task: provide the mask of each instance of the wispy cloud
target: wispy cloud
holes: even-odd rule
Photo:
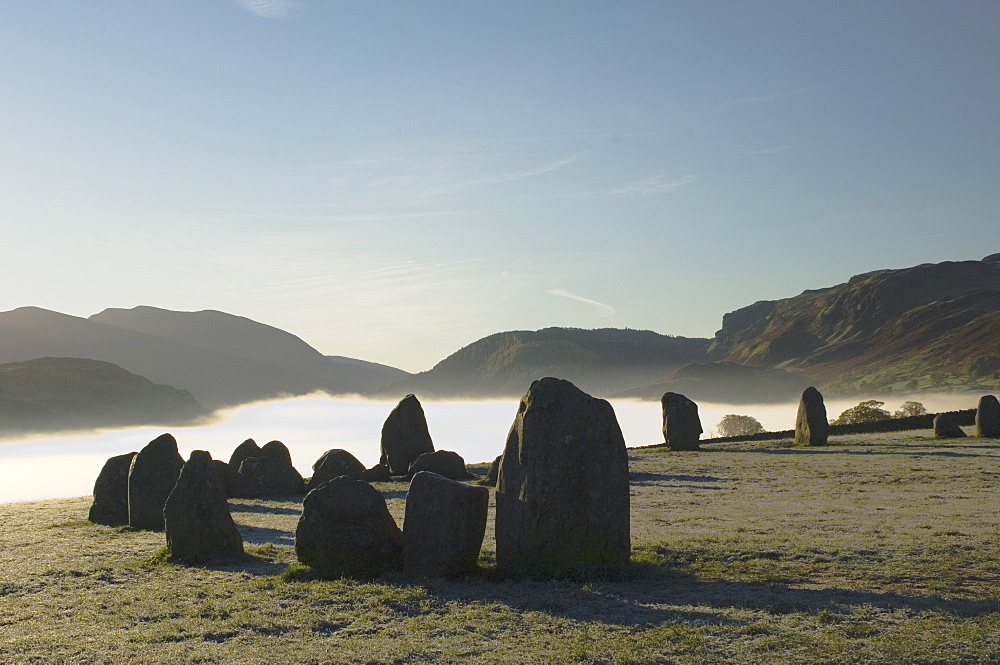
[[[644,196],[668,193],[673,191],[696,180],[695,176],[690,174],[674,180],[668,180],[666,175],[658,174],[629,185],[613,189],[610,193],[632,196]]]
[[[787,151],[792,147],[789,145],[780,145],[756,150],[739,152],[731,155],[726,159],[727,163],[734,163],[742,158],[760,155],[768,156],[780,154]]]
[[[428,190],[424,192],[425,196],[443,194],[483,185],[499,184],[521,180],[556,171],[584,159],[592,151],[586,150],[571,155],[567,157],[549,162],[537,167],[521,170],[489,175],[457,182]]]
[[[258,16],[270,19],[284,19],[289,18],[291,14],[296,8],[298,4],[296,0],[232,0],[236,5]]]
[[[550,295],[566,298],[589,305],[596,308],[600,316],[605,317],[609,317],[614,316],[617,312],[616,308],[610,305],[591,299],[573,293],[562,289],[551,289],[546,292]]]

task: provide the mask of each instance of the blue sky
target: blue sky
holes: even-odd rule
[[[501,330],[553,326],[645,328],[676,335],[711,336],[728,310],[841,282],[860,272],[940,261],[978,259],[1000,249],[1000,2],[400,2],[329,0],[159,0],[128,2],[4,2],[0,33],[0,215],[5,233],[0,311],[31,304],[77,315],[142,304],[185,310],[218,309],[286,328],[326,353],[366,358],[418,372],[479,337]]]

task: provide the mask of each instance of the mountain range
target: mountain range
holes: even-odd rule
[[[410,392],[429,398],[519,397],[534,379],[550,375],[568,379],[592,394],[657,400],[665,391],[680,392],[696,400],[735,402],[792,400],[809,384],[833,395],[870,395],[935,390],[1000,390],[1000,253],[978,261],[947,262],[865,273],[838,285],[775,301],[761,301],[724,315],[721,328],[713,338],[676,337],[645,330],[547,328],[542,330],[497,332],[464,347],[418,375],[368,361],[324,355],[291,333],[239,316],[216,311],[180,312],[145,306],[128,309],[108,309],[85,319],[29,306],[0,314],[0,363],[20,363],[41,358],[80,358],[116,364],[124,373],[89,367],[96,385],[109,395],[108,381],[131,385],[137,379],[187,392],[204,410],[317,391],[395,399]],[[87,373],[56,373],[51,366],[23,364],[16,368],[17,376],[39,371],[39,381],[66,382],[68,386],[27,389],[24,381],[0,387],[0,417],[16,421],[18,409],[29,415],[68,409],[66,400],[31,406],[34,393],[70,395]]]
[[[409,374],[384,365],[335,356],[326,356],[288,332],[241,317],[216,311],[179,312],[144,306],[131,309],[109,309],[86,319],[29,306],[0,314],[0,364],[44,357],[73,357],[107,361],[155,382],[188,390],[202,406],[211,409],[291,395],[301,395],[320,390],[336,394],[362,393]]]

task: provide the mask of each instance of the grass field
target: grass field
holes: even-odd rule
[[[188,568],[162,561],[163,534],[98,527],[85,520],[90,497],[0,505],[0,663],[775,663],[1000,663],[1000,440],[934,440],[928,432],[839,437],[823,448],[792,448],[789,441],[716,445],[699,452],[631,451],[633,564],[626,568],[557,580],[502,580],[492,568],[492,523],[488,530],[480,575],[464,580],[411,580],[398,576],[369,581],[312,579],[295,564],[293,536],[300,505],[294,502],[235,500],[230,504],[250,554],[244,561]],[[378,484],[401,525],[406,485]]]

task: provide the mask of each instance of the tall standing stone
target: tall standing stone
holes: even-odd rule
[[[381,463],[388,466],[392,475],[406,475],[410,465],[422,453],[435,451],[420,401],[411,393],[401,400],[388,416],[381,431]]]
[[[413,475],[406,497],[403,530],[404,556],[404,570],[407,575],[432,577],[447,576],[460,576],[475,570],[485,533],[490,491],[485,487],[469,485],[425,470]]]
[[[172,559],[217,555],[239,556],[244,552],[242,539],[230,513],[225,486],[225,476],[214,463],[207,451],[193,451],[189,459],[182,468],[179,477],[164,506],[163,513],[168,550]]]
[[[303,510],[296,529],[295,546],[298,559],[304,564],[321,569],[330,575],[370,578],[386,572],[402,569],[403,560],[403,537],[391,514],[381,493],[366,482],[340,475],[312,490],[303,500]]]
[[[681,394],[668,392],[661,397],[662,420],[663,419],[662,431],[666,445],[670,450],[698,450],[700,436],[703,431],[696,403]]]
[[[126,454],[111,457],[105,463],[95,483],[93,495],[94,499],[89,511],[88,519],[92,522],[109,526],[118,526],[128,524],[129,520],[128,507],[128,477],[131,464],[137,452],[131,452]]]
[[[607,401],[591,397],[568,381],[552,378],[544,378],[533,382],[521,400],[507,439],[500,466],[496,496],[495,534],[497,563],[500,568],[544,574],[570,570],[580,565],[617,564],[628,560],[630,551],[629,482],[627,448],[613,409]]]
[[[995,395],[985,395],[980,398],[977,409],[975,421],[976,433],[978,437],[1000,438],[1000,402]]]
[[[163,511],[164,505],[177,480],[184,461],[178,452],[176,440],[171,434],[165,433],[153,440],[135,455],[131,464],[128,481],[129,526],[135,529],[159,531],[164,529]]]
[[[815,446],[825,445],[828,439],[829,431],[829,424],[823,398],[820,392],[815,387],[809,387],[803,392],[798,409],[795,426],[794,443]]]

